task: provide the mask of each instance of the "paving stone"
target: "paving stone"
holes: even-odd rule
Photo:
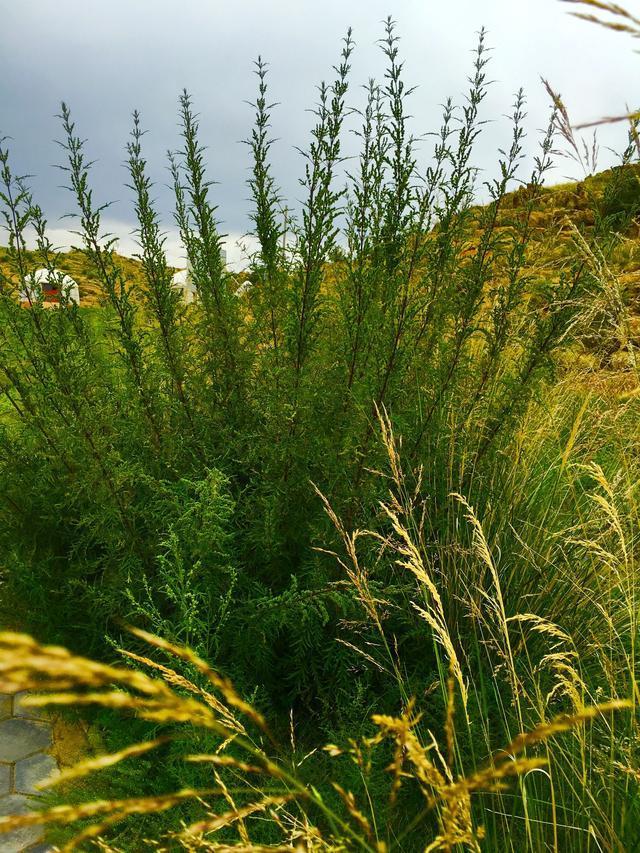
[[[48,724],[24,719],[14,718],[0,722],[0,761],[5,762],[17,761],[41,750],[48,748],[51,743],[51,729]]]
[[[37,753],[29,757],[18,761],[15,766],[15,776],[14,787],[16,792],[26,794],[34,794],[38,793],[36,786],[37,784],[50,776],[59,772],[55,761],[52,756],[42,753]]]
[[[7,795],[11,792],[11,764],[0,764],[0,797]],[[1,843],[0,848],[1,850]]]
[[[0,720],[11,717],[12,715],[13,700],[13,696],[9,694],[0,693]]]
[[[20,828],[12,832],[0,835],[0,852],[5,853],[19,853],[42,840],[42,828],[38,826]],[[14,794],[0,798],[0,817],[16,814],[25,814],[30,812],[29,802],[25,796]]]
[[[29,695],[29,691],[23,691],[15,694],[13,701],[13,716],[18,717],[24,717],[39,720],[48,720],[48,712],[46,708],[40,707],[34,707],[24,706],[23,701],[24,697]]]
[[[0,816],[29,813],[34,806],[33,794],[37,783],[54,774],[59,772],[54,758],[43,751],[51,746],[52,730],[46,709],[24,707],[22,701],[26,693],[19,693],[14,696],[0,693]],[[34,826],[20,829],[10,833],[0,834],[0,853],[53,853],[53,848],[44,842],[42,826]]]

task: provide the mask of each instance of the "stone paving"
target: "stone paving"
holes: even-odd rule
[[[25,708],[22,701],[25,694],[0,694],[0,816],[28,813],[33,806],[37,795],[36,784],[58,771],[56,761],[48,752],[52,745],[52,725],[45,712],[39,708]],[[25,850],[31,853],[44,853],[53,849],[43,843],[42,829],[36,826],[18,830],[14,832],[0,835],[0,853],[20,853]]]

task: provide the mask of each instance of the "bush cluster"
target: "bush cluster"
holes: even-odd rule
[[[271,117],[265,64],[258,60],[255,120],[249,138],[253,232],[258,247],[250,262],[251,287],[240,297],[221,254],[222,237],[197,119],[189,94],[180,96],[181,148],[170,155],[176,218],[198,299],[187,306],[173,286],[137,112],[125,152],[145,283],[135,287],[101,228],[105,205],[93,196],[90,159],[66,104],[61,111],[66,176],[85,256],[101,286],[101,307],[88,309],[66,301],[51,312],[37,298],[25,311],[15,294],[35,267],[58,268],[46,221],[25,180],[12,174],[7,146],[0,146],[1,194],[12,271],[0,276],[0,379],[4,405],[0,431],[0,532],[4,621],[80,651],[108,657],[126,622],[154,632],[215,662],[285,732],[293,712],[301,742],[312,748],[335,732],[365,732],[371,706],[390,709],[447,682],[447,667],[460,656],[473,671],[472,684],[454,667],[457,689],[465,692],[465,718],[483,726],[487,751],[507,742],[525,723],[538,724],[546,689],[553,702],[582,689],[566,669],[555,687],[552,675],[568,665],[579,680],[574,647],[527,679],[522,626],[544,599],[546,621],[531,629],[533,649],[544,626],[562,616],[564,631],[577,628],[605,545],[584,555],[586,533],[560,540],[576,519],[589,520],[591,474],[568,475],[567,464],[585,408],[550,439],[543,423],[522,438],[554,368],[554,354],[575,334],[584,306],[602,285],[589,258],[612,247],[609,225],[627,203],[628,189],[616,190],[608,212],[553,273],[532,275],[529,254],[533,224],[551,159],[557,107],[553,109],[520,205],[505,201],[521,179],[525,132],[525,95],[517,93],[511,115],[511,137],[498,157],[497,178],[484,183],[487,205],[476,207],[479,178],[473,159],[487,89],[485,36],[481,33],[467,92],[459,106],[447,99],[429,166],[421,169],[408,123],[408,98],[394,24],[389,20],[382,45],[387,65],[383,83],[369,82],[358,120],[359,154],[345,166],[344,141],[349,110],[352,34],[345,37],[332,82],[320,84],[311,139],[302,154],[301,205],[296,217],[284,202],[271,169]],[[538,837],[545,837],[550,799],[540,780]],[[471,723],[455,749],[479,762]],[[436,689],[426,724],[438,719],[447,695]],[[488,600],[482,591],[494,571],[501,584]],[[496,607],[500,617],[497,639],[485,620]],[[416,600],[415,579],[418,563],[427,569]],[[420,600],[437,589],[438,609]],[[37,253],[26,252],[28,234],[35,234]],[[425,612],[435,640],[425,644]],[[357,567],[367,564],[366,596]],[[496,816],[493,837],[506,837]],[[494,564],[487,541],[501,554]]]

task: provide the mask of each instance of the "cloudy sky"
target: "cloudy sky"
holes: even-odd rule
[[[248,230],[247,201],[248,149],[240,142],[249,134],[255,85],[251,62],[260,54],[270,63],[271,97],[280,103],[273,115],[275,176],[293,204],[299,195],[297,180],[302,163],[294,148],[306,145],[317,82],[330,77],[346,28],[352,25],[357,48],[353,59],[351,104],[361,101],[359,86],[371,76],[382,77],[384,67],[377,41],[383,32],[381,22],[389,13],[397,20],[407,82],[418,86],[411,100],[414,131],[421,133],[439,128],[441,102],[464,91],[478,29],[485,25],[493,52],[489,75],[494,82],[483,106],[483,118],[488,119],[475,161],[488,178],[494,171],[498,148],[509,143],[509,125],[503,117],[521,85],[528,95],[529,151],[548,114],[548,99],[539,81],[543,74],[561,94],[575,123],[622,111],[626,103],[637,107],[636,79],[640,60],[628,38],[572,18],[558,0],[273,0],[0,0],[0,135],[10,136],[15,170],[31,174],[36,197],[46,211],[58,244],[67,245],[72,224],[61,216],[73,210],[71,195],[60,188],[62,174],[51,166],[61,161],[61,152],[53,140],[61,136],[55,116],[63,99],[70,105],[80,134],[88,139],[88,153],[97,161],[92,176],[97,200],[113,202],[105,224],[121,237],[122,251],[135,252],[130,191],[124,186],[123,149],[130,127],[131,110],[140,108],[147,133],[145,144],[167,233],[170,258],[177,263],[181,252],[172,222],[165,151],[179,145],[176,111],[177,95],[186,86],[201,116],[202,139],[208,145],[208,162],[230,257],[235,264],[242,262],[237,240]],[[613,162],[607,147],[623,147],[624,127],[605,127],[600,134],[601,169]],[[563,161],[553,177],[579,176],[579,169]]]

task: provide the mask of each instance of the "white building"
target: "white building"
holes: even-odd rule
[[[239,298],[243,296],[250,291],[253,286],[253,282],[249,279],[247,279],[239,285],[235,291],[234,295]]]
[[[41,299],[45,304],[52,305],[58,304],[65,299],[76,304],[80,304],[80,298],[78,284],[74,279],[58,270],[50,270],[42,268],[26,276],[20,296],[21,303],[28,305]]]
[[[188,260],[186,269],[179,270],[172,276],[172,286],[181,292],[184,300],[185,304],[192,304],[197,298],[197,289],[193,280],[191,272],[191,266]],[[220,248],[220,254],[223,265],[226,265],[227,256],[225,248]]]
[[[179,270],[172,276],[172,286],[181,292],[183,299],[186,304],[190,304],[196,299],[197,291],[190,272],[189,268],[185,269]]]

